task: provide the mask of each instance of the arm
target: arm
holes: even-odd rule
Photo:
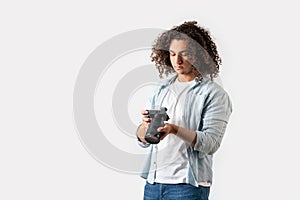
[[[147,127],[144,126],[143,123],[138,126],[136,136],[137,134],[138,141],[145,143],[146,143],[148,142],[144,139],[146,131],[147,131]]]
[[[171,133],[174,134],[180,138],[193,147],[194,147],[197,140],[197,135],[196,131],[189,130],[174,124],[170,124],[166,123],[164,127],[161,127],[157,130],[165,133],[161,139],[161,140],[165,138],[167,135]]]
[[[207,100],[207,104],[203,111],[203,115],[201,119],[200,127],[195,131],[186,129],[178,126],[174,124],[165,124],[165,126],[158,129],[158,130],[166,133],[162,138],[162,139],[171,133],[176,135],[194,148],[194,150],[204,152],[208,154],[212,154],[216,152],[219,147],[225,131],[229,117],[232,111],[232,107],[228,96],[225,92],[223,93],[217,93]]]
[[[225,91],[219,91],[210,95],[206,102],[207,102],[203,110],[201,122],[196,132],[197,134],[197,139],[193,150],[201,151],[206,153],[211,154],[215,153],[220,146],[222,139],[224,135],[229,117],[232,111],[232,107],[230,99]]]

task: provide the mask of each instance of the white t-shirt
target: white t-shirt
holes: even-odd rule
[[[174,184],[179,183],[185,183],[186,181],[188,160],[187,155],[187,144],[182,140],[175,135],[171,134],[167,136],[157,144],[157,162],[156,164],[157,168],[155,182],[162,183]],[[166,123],[171,123],[182,127],[186,127],[183,118],[184,104],[187,92],[191,88],[195,81],[187,82],[179,82],[177,77],[175,82],[171,86],[162,103],[162,106],[168,108],[167,113],[171,119]]]

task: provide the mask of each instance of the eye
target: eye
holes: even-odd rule
[[[188,56],[188,52],[185,51],[180,54],[182,56]]]
[[[170,56],[175,56],[175,53],[170,51],[170,53],[169,51]]]

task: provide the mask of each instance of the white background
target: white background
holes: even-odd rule
[[[72,98],[76,77],[83,63],[92,51],[103,42],[120,33],[141,28],[157,28],[168,29],[187,20],[196,20],[211,31],[219,48],[223,61],[221,72],[224,87],[230,95],[233,102],[234,110],[222,146],[215,155],[214,170],[214,182],[211,192],[211,200],[286,199],[299,199],[298,185],[299,179],[299,111],[299,53],[298,2],[293,0],[283,1],[233,1],[181,1],[177,0],[167,1],[117,1],[111,0],[106,2],[94,1],[12,1],[0,2],[0,68],[0,88],[1,94],[0,115],[1,119],[0,132],[0,199],[90,199],[142,199],[144,181],[140,177],[117,172],[103,166],[94,159],[90,155],[83,147],[77,134],[73,118]]]

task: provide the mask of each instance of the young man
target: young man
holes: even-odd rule
[[[143,172],[141,176],[147,180],[144,191],[144,200],[165,199],[199,199],[203,200],[208,198],[212,181],[212,163],[213,155],[219,147],[224,134],[229,117],[232,111],[232,106],[228,95],[223,88],[212,80],[218,75],[221,62],[216,46],[207,30],[197,25],[197,22],[191,22],[186,22],[163,33],[158,37],[153,46],[151,56],[157,67],[161,78],[164,73],[167,76],[172,73],[176,74],[168,79],[160,86],[149,101],[149,105],[146,109],[157,109],[157,107],[166,107],[170,120],[156,131],[164,133],[158,144],[149,144],[145,139],[145,134],[152,119],[146,117],[148,111],[142,110],[142,122],[137,131],[137,136],[141,147],[150,147],[150,153]]]

